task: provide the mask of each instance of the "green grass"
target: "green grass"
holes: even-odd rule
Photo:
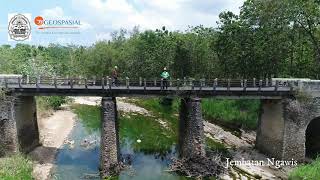
[[[315,180],[320,179],[320,158],[319,156],[316,160],[309,164],[299,166],[292,171],[289,175],[289,179],[292,180]]]
[[[228,151],[225,145],[210,138],[206,137],[205,141],[206,143],[206,147],[208,150],[220,152],[220,153],[224,154],[228,153]]]
[[[166,106],[162,105],[159,103],[161,99],[159,98],[150,98],[146,99],[137,99],[131,100],[133,99],[126,100],[129,102],[137,105],[138,106],[142,107],[151,112],[153,112],[151,113],[159,118],[163,119],[168,122],[171,128],[173,129],[177,129],[178,127],[178,118],[180,102],[179,100],[175,98],[173,101],[173,102],[172,106]]]
[[[207,99],[203,99],[202,104],[202,109],[204,118],[210,122],[215,123],[221,123],[227,126],[231,126],[241,128],[250,129],[254,130],[257,126],[257,122],[259,114],[260,106],[260,101],[256,100],[229,100]]]
[[[125,116],[120,118],[120,134],[121,142],[125,142],[125,139],[129,139],[132,143],[132,147],[136,152],[153,153],[157,152],[163,154],[169,151],[172,145],[176,144],[176,138],[173,133],[169,130],[163,127],[153,118],[140,115],[130,115],[130,118]],[[141,143],[136,142],[140,138]]]
[[[176,136],[177,132],[173,133],[172,129],[167,129],[161,126],[159,122],[156,121],[154,117],[151,117],[129,113],[124,115],[120,112],[119,121],[119,130],[120,139],[121,143],[124,143],[126,139],[130,140],[133,144],[132,145],[136,152],[153,153],[155,152],[164,153],[170,150],[172,145],[174,145],[176,141]],[[100,106],[80,105],[72,105],[72,110],[76,113],[86,129],[90,132],[96,131],[100,130],[101,122],[101,110]],[[137,143],[138,138],[143,142]]]
[[[202,109],[204,118],[210,122],[215,123],[219,122],[223,125],[254,130],[257,126],[257,124],[260,108],[260,100],[229,100],[207,99],[202,99]],[[158,97],[153,99],[142,99],[128,100],[128,101],[144,108],[154,113],[162,118],[167,119],[174,126],[178,125],[176,116],[179,112],[180,100],[177,98],[174,99],[172,107],[168,106],[162,106],[159,102]]]
[[[100,106],[83,105],[77,104],[75,104],[71,106],[72,110],[76,113],[80,120],[89,132],[98,131],[100,130],[101,124],[101,110]]]
[[[13,156],[5,158],[1,158],[0,161],[0,179],[3,180],[29,180],[33,179],[32,176],[32,162],[28,159],[22,155],[13,155]]]

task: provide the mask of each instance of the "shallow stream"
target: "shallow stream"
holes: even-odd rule
[[[56,158],[55,167],[52,174],[53,179],[65,180],[82,179],[100,179],[98,167],[99,169],[100,131],[88,131],[84,126],[80,120],[77,120],[74,128],[69,136],[68,141],[69,143],[65,144],[58,153]],[[141,152],[133,152],[132,143],[137,143],[126,138],[126,141],[120,145],[121,153],[125,157],[127,157],[125,161],[130,164],[130,168],[122,171],[119,176],[114,178],[123,180],[130,179],[139,179],[160,180],[165,179],[167,180],[186,179],[184,178],[165,171],[169,168],[170,158],[176,156],[175,146],[174,148],[173,146],[171,152],[164,155],[159,155],[158,153],[148,154]]]

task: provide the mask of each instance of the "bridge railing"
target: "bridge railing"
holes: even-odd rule
[[[5,78],[7,77],[1,78],[0,76],[0,86],[5,87],[18,87],[22,88],[28,85],[40,88],[46,86],[52,86],[56,88],[60,87],[75,88],[85,88],[96,87],[98,86],[102,88],[127,87],[127,88],[140,87],[156,87],[160,88],[164,83],[163,79],[156,78],[152,78],[148,79],[144,78],[138,78],[134,79],[126,78],[120,78],[116,80],[116,81],[109,77],[97,78],[85,78],[79,77],[75,78],[71,77],[66,78],[64,77],[31,77]],[[213,79],[202,79],[185,78],[181,79],[171,79],[167,80],[168,86],[169,87],[184,88],[182,87],[195,88],[200,88],[209,87],[214,89],[220,87],[229,88],[236,87],[240,87],[244,89],[249,88],[257,88],[272,87],[276,90],[282,87],[293,87],[291,83],[283,83],[279,80],[265,79],[223,79],[219,78]]]

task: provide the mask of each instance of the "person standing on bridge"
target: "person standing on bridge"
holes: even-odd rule
[[[168,72],[166,67],[164,67],[163,72],[161,74],[161,81],[162,79],[161,89],[168,89],[168,79],[170,78],[170,74]]]
[[[118,72],[118,68],[116,65],[112,71],[112,76],[111,74],[112,80],[112,84],[113,86],[117,86],[118,82],[119,73]]]

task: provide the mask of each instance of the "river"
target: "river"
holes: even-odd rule
[[[99,163],[100,141],[100,134],[99,129],[93,128],[89,128],[82,122],[86,122],[86,120],[81,120],[77,116],[74,127],[68,137],[66,143],[58,151],[52,172],[52,178],[61,180],[80,179],[100,179],[99,174]],[[173,145],[169,151],[163,154],[159,152],[145,153],[142,151],[135,151],[133,145],[139,143],[146,143],[142,140],[141,142],[137,142],[135,137],[126,136],[120,146],[120,150],[125,163],[128,167],[123,170],[118,177],[114,177],[113,179],[119,179],[124,180],[131,179],[135,179],[139,180],[144,179],[157,180],[166,179],[170,180],[185,179],[185,178],[172,173],[167,172],[172,157],[176,157],[177,155],[175,146]],[[121,106],[119,109],[123,109]]]

